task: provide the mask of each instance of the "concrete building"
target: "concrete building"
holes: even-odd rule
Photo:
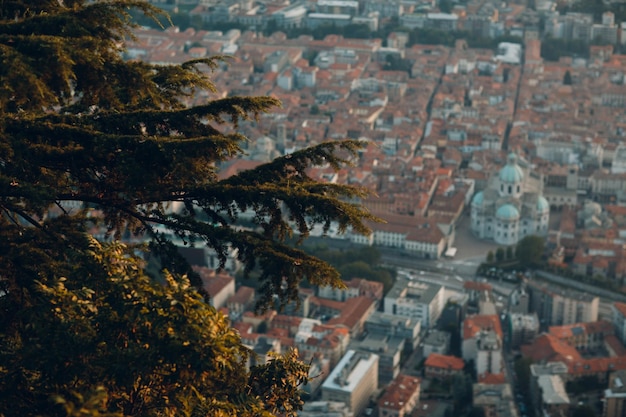
[[[508,309],[509,313],[526,314],[529,312],[529,295],[525,285],[521,285],[516,288],[509,294],[508,301]]]
[[[527,287],[530,294],[530,310],[537,313],[542,328],[555,325],[562,325],[586,322],[593,322],[598,320],[599,297],[584,293],[558,287],[551,286],[533,281],[529,281]]]
[[[502,348],[503,335],[500,320],[497,315],[475,315],[466,317],[463,323],[462,336],[462,356],[465,361],[473,360],[476,367],[476,372],[479,377],[484,374],[501,374],[503,371]]]
[[[559,417],[565,417],[569,415],[570,405],[570,400],[565,388],[564,382],[561,376],[567,374],[567,367],[564,363],[555,362],[544,365],[531,364],[530,392],[531,402],[535,410],[535,415],[545,415]]]
[[[510,384],[491,384],[479,383],[473,385],[473,406],[482,409],[485,416],[492,417],[518,417],[517,407],[515,406]]]
[[[405,339],[405,347],[412,350],[418,346],[420,340],[419,338],[421,327],[421,321],[416,319],[401,317],[377,311],[374,311],[368,318],[365,323],[365,331],[369,334],[375,334],[393,337],[399,337]]]
[[[419,378],[407,375],[399,374],[389,385],[378,401],[379,417],[403,417],[407,415],[411,415],[412,412],[419,403],[420,395],[421,382]]]
[[[604,400],[605,398],[603,417],[621,417],[626,415],[626,370],[620,370],[612,373],[609,377],[608,387],[604,392]]]
[[[368,334],[365,338],[358,340],[352,340],[350,344],[349,348],[353,350],[373,353],[379,355],[378,366],[378,380],[381,385],[385,385],[391,382],[400,372],[400,360],[405,344],[405,340],[400,337],[394,337],[378,334]]]
[[[431,330],[428,334],[423,341],[423,356],[426,357],[434,353],[445,355],[449,354],[450,346],[451,336],[449,332],[437,330]]]
[[[508,322],[511,348],[516,349],[523,344],[531,343],[539,331],[540,326],[538,317],[536,313],[529,314],[513,313],[508,314]]]
[[[384,299],[384,313],[417,319],[421,321],[422,328],[429,328],[434,326],[444,307],[444,286],[413,281],[405,278],[399,278]]]
[[[368,404],[372,395],[378,387],[378,364],[379,358],[377,354],[357,352],[353,350],[349,350],[340,361],[322,385],[322,400],[326,401],[341,402],[349,406],[350,411],[357,415],[364,411]]]
[[[547,236],[550,206],[548,202],[542,195],[543,183],[540,177],[531,174],[528,167],[523,168],[519,165],[515,154],[510,154],[507,163],[500,171],[497,177],[492,177],[486,190],[477,193],[474,197],[471,204],[471,230],[478,237],[484,239],[493,239],[496,243],[504,245],[513,245],[526,236],[532,235]]]

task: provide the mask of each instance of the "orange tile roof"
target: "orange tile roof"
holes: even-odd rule
[[[378,399],[378,404],[380,408],[400,410],[404,408],[410,401],[412,397],[419,394],[421,382],[420,378],[402,374],[399,374],[389,385],[382,396]]]
[[[455,370],[459,371],[463,370],[465,364],[463,359],[454,356],[444,355],[436,353],[431,353],[426,360],[424,364],[425,367],[439,368],[442,369]]]
[[[463,323],[463,340],[475,337],[476,334],[484,330],[492,330],[502,339],[503,334],[500,320],[497,315],[475,315],[466,317]]]
[[[351,298],[346,301],[340,313],[339,317],[332,318],[327,324],[332,325],[345,325],[351,330],[359,321],[363,319],[367,312],[371,310],[374,302],[371,298],[364,296],[358,296],[360,297]]]

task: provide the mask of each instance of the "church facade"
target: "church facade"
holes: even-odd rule
[[[533,235],[546,236],[548,232],[549,213],[550,209],[549,204],[542,194],[543,188],[543,181],[540,175],[534,173],[526,166],[520,166],[516,154],[510,154],[507,159],[507,164],[500,170],[498,174],[491,177],[485,190],[475,194],[471,203],[471,228],[474,235],[482,239],[490,239],[501,245],[514,245],[526,236]]]

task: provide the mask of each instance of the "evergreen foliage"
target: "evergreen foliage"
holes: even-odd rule
[[[373,218],[355,202],[365,193],[361,189],[317,182],[305,172],[310,165],[348,165],[361,144],[352,141],[325,143],[278,159],[252,170],[219,181],[218,164],[242,154],[243,137],[236,127],[281,104],[271,97],[219,97],[190,108],[185,103],[199,91],[216,92],[207,74],[219,64],[220,57],[164,66],[122,60],[122,43],[132,33],[131,8],[158,19],[161,11],[141,0],[66,0],[60,1],[8,0],[0,3],[0,272],[0,403],[12,407],[0,411],[7,416],[125,415],[134,416],[291,414],[300,407],[299,387],[306,382],[308,367],[299,362],[294,351],[248,371],[245,364],[250,355],[224,317],[209,306],[197,290],[200,284],[163,229],[188,242],[207,242],[224,264],[228,247],[236,248],[247,272],[260,269],[260,311],[296,300],[300,280],[321,285],[343,286],[338,272],[326,263],[285,242],[294,228],[304,239],[315,224],[339,223],[339,230],[367,231],[362,220]],[[148,277],[135,253],[141,249],[114,242],[126,233],[146,237],[150,251],[161,260],[163,285]],[[259,233],[233,227],[240,213],[254,209]],[[87,236],[91,228],[104,226],[113,243],[103,245]]]
[[[570,72],[571,71],[567,70],[564,75],[563,80],[563,84],[566,85],[572,85],[573,83],[572,77]]]

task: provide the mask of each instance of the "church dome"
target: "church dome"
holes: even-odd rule
[[[547,200],[543,196],[539,196],[537,202],[537,211],[542,212],[544,212],[549,211],[549,204]]]
[[[517,163],[517,158],[515,154],[511,153],[508,157],[508,163],[500,170],[499,177],[502,182],[509,184],[518,183],[523,181],[524,175],[522,170]]]
[[[520,214],[517,208],[510,204],[506,204],[500,207],[499,207],[496,213],[496,218],[503,220],[516,220],[520,218]]]
[[[481,191],[477,193],[476,193],[472,200],[472,202],[471,204],[475,206],[482,206],[484,200],[484,196],[482,191]]]

